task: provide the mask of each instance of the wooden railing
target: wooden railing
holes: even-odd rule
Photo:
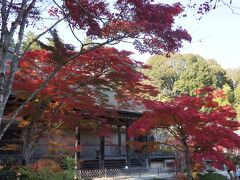
[[[111,169],[93,170],[79,170],[77,175],[78,177],[78,179],[95,178],[111,177],[122,176],[127,176],[142,173],[144,173],[148,171],[148,169],[144,168],[123,168],[119,169]]]

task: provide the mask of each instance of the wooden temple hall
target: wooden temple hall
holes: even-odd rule
[[[66,143],[73,148],[76,147],[80,147],[80,149],[72,153],[71,156],[75,156],[78,160],[78,169],[91,169],[114,168],[139,167],[149,166],[151,161],[152,163],[156,162],[161,163],[167,159],[174,159],[174,155],[170,153],[156,152],[157,153],[146,154],[132,150],[127,142],[133,139],[128,136],[127,130],[132,121],[141,116],[143,114],[138,111],[117,111],[117,118],[112,118],[107,121],[111,128],[111,132],[109,136],[100,136],[94,132],[86,128],[76,128],[75,131],[68,131],[62,135],[51,137],[39,139],[37,143],[34,145],[34,149],[31,156],[31,163],[42,158],[54,158],[49,150],[49,138],[59,142]],[[8,130],[0,142],[0,161],[7,161],[11,160],[17,163],[24,163],[24,153],[23,149],[26,148],[23,141],[24,129],[19,127],[18,123],[14,123]],[[156,138],[152,136],[146,136],[136,139],[140,141],[152,141]],[[8,147],[14,145],[18,148],[7,149],[4,147]],[[10,102],[9,106],[9,110],[13,107]]]
[[[77,154],[78,159],[80,159],[80,169],[94,169],[101,168],[99,169],[108,168],[119,168],[137,166],[143,166],[144,162],[141,156],[131,149],[128,143],[127,143],[130,139],[127,132],[130,124],[136,118],[141,116],[141,113],[136,112],[122,111],[118,111],[119,117],[118,119],[111,119],[111,127],[112,131],[110,136],[104,137],[100,137],[90,132],[84,131],[77,131],[76,136],[78,140],[78,144],[80,145],[81,149]]]

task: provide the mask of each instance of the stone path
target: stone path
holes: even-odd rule
[[[159,173],[154,169],[150,169],[150,171],[146,173],[142,174],[137,174],[129,176],[122,176],[107,178],[94,178],[94,180],[111,180],[109,179],[114,180],[121,180],[125,179],[130,180],[150,180],[156,178],[163,178],[167,179],[172,180],[172,178],[174,173]]]

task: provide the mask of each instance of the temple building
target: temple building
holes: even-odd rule
[[[155,137],[151,135],[146,136],[135,139],[128,136],[128,128],[134,120],[142,116],[143,108],[144,107],[140,106],[133,109],[116,110],[117,116],[115,117],[106,117],[106,122],[111,129],[111,134],[105,137],[101,136],[88,129],[77,127],[73,130],[66,131],[66,133],[43,138],[39,139],[33,148],[33,150],[30,163],[42,158],[54,158],[50,150],[52,147],[50,141],[52,140],[57,143],[64,144],[62,147],[68,146],[74,149],[74,147],[81,147],[76,149],[69,155],[74,156],[78,159],[78,169],[92,169],[115,168],[138,167],[148,167],[149,165],[153,165],[157,163],[162,163],[168,159],[174,159],[175,155],[172,153],[165,153],[161,151],[148,154],[137,151],[131,148],[128,142],[132,140],[143,141],[154,141]],[[23,128],[19,127],[18,122],[15,122],[7,131],[0,143],[0,157],[1,161],[7,160],[7,161],[11,160],[15,163],[24,164],[24,155]],[[11,97],[7,106],[8,111],[13,110],[20,102],[14,101],[14,97]],[[8,121],[6,116],[5,120],[3,120],[3,125]],[[61,152],[57,151],[56,154],[60,155]]]

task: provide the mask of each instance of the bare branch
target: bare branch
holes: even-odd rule
[[[224,6],[226,6],[231,10],[232,14],[240,15],[240,13],[236,12],[236,9],[238,9],[239,11],[240,7],[234,6],[232,4],[230,0],[230,3],[228,3],[223,0],[220,1],[222,2]]]
[[[82,47],[84,46],[82,41],[78,38],[73,29],[71,25],[71,23],[69,19],[67,18],[68,24],[69,27],[72,33],[76,40],[80,43]],[[58,7],[59,8],[60,8],[64,16],[66,17],[68,17],[67,16],[61,6],[59,6],[59,4],[54,0],[53,1]]]
[[[67,17],[64,17],[60,19],[56,22],[50,27],[43,32],[41,33],[29,43],[27,47],[23,50],[23,54],[27,51],[28,51],[32,44],[37,41],[40,37],[44,35],[51,30],[58,24]]]
[[[173,145],[166,142],[159,142],[159,143],[169,147],[171,147],[179,151],[184,152],[184,150],[179,148],[178,146]]]
[[[26,17],[23,17],[23,21],[21,23],[18,35],[18,40],[16,44],[15,51],[14,49],[14,54],[10,70],[10,73],[8,78],[5,84],[4,91],[4,98],[3,105],[5,106],[8,100],[9,95],[10,95],[14,78],[15,74],[16,73],[18,64],[20,48],[22,43],[24,33],[26,22],[27,15]]]
[[[2,25],[1,30],[0,48],[1,49],[0,53],[1,63],[0,61],[1,67],[3,70],[4,72],[4,61],[3,54],[5,50],[6,52],[6,49],[5,40],[8,33],[6,32],[8,31],[7,28],[7,20],[6,11],[7,1],[5,0],[3,0],[1,10]]]
[[[23,0],[21,5],[20,10],[15,20],[13,21],[15,22],[12,22],[10,30],[10,35],[9,35],[12,40],[13,35],[15,31],[15,30],[19,24],[19,22],[21,22],[25,9],[26,11],[27,5],[27,0]],[[32,0],[34,1],[36,0]]]
[[[10,14],[11,9],[13,2],[13,0],[11,0],[9,4],[8,3],[8,8],[6,12],[7,20]]]
[[[3,103],[4,107],[7,102],[9,96],[11,92],[12,87],[15,74],[17,70],[18,62],[19,58],[20,48],[22,44],[23,37],[26,24],[28,15],[30,11],[31,11],[35,4],[36,0],[33,0],[29,5],[23,12],[21,18],[20,28],[19,31],[18,35],[18,39],[14,52],[14,54],[10,70],[10,73],[5,85],[4,90],[4,98]]]
[[[3,0],[2,4],[1,13],[2,23],[1,34],[0,47],[2,47],[3,43],[3,39],[4,41],[3,37],[5,37],[2,35],[6,34],[7,28],[7,20],[6,11],[7,1],[5,0]]]

